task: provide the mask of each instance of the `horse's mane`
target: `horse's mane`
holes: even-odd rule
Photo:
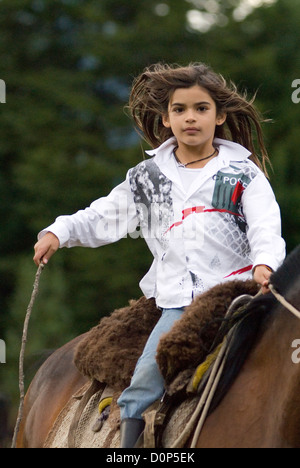
[[[272,285],[284,296],[286,296],[295,283],[299,280],[300,274],[300,245],[291,252],[282,265],[276,272],[272,274],[271,281]]]
[[[278,304],[273,295],[271,293],[253,299],[244,312],[242,313],[236,326],[236,330],[231,340],[229,352],[223,373],[210,409],[210,414],[219,405],[233,383],[250,353],[267,328],[270,318],[273,316]],[[271,283],[282,295],[286,296],[288,292],[299,279],[300,275],[300,245],[288,256],[282,265],[271,277]]]
[[[266,328],[266,325],[274,308],[276,301],[271,295],[254,299],[241,316],[238,323],[236,325],[236,329],[230,341],[230,347],[228,353],[224,370],[211,405],[210,412],[212,412],[220,403],[230,388],[251,351]]]

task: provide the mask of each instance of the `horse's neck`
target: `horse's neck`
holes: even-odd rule
[[[281,358],[278,356],[280,363],[282,379],[278,384],[281,389],[283,400],[283,418],[281,430],[281,434],[282,438],[285,442],[286,446],[296,448],[300,448],[300,439],[299,435],[300,421],[300,364],[297,358],[299,355],[295,348],[295,344],[299,349],[300,331],[300,320],[294,316],[289,311],[285,310],[280,313],[278,328],[278,332],[280,345]],[[299,309],[300,304],[297,305],[297,298],[290,300]]]
[[[293,373],[297,373],[298,369],[294,364],[292,358],[294,350],[292,347],[293,342],[298,337],[300,340],[300,320],[296,318],[289,312],[287,310],[280,307],[275,312],[269,323],[267,324],[266,329],[254,351],[253,356],[258,362],[265,363],[270,373],[280,380],[280,375],[290,377]]]
[[[293,446],[294,441],[288,440],[294,437],[295,431],[290,431],[291,420],[295,411],[295,404],[299,409],[300,403],[300,364],[296,364],[293,359],[294,348],[292,347],[296,338],[300,339],[300,320],[296,318],[289,312],[282,308],[278,308],[271,320],[266,330],[257,346],[251,356],[248,364],[256,368],[260,375],[261,396],[261,408],[269,419],[269,423],[266,427],[278,427],[278,432],[272,431],[272,437],[277,437],[281,440],[274,441],[274,444],[281,444],[283,435],[288,446]],[[266,404],[270,411],[266,412]]]

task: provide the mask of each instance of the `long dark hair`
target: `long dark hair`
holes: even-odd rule
[[[163,126],[162,116],[167,114],[169,102],[175,90],[179,88],[189,88],[197,84],[207,90],[216,104],[218,114],[227,113],[227,118],[224,124],[216,127],[215,137],[226,139],[240,144],[249,150],[252,154],[250,158],[267,175],[267,165],[271,164],[265,147],[261,125],[263,119],[253,104],[254,98],[248,101],[246,94],[241,94],[237,91],[237,87],[232,82],[228,84],[223,76],[214,72],[210,67],[202,63],[193,63],[185,67],[158,63],[146,68],[143,73],[134,80],[130,96],[128,107],[138,129],[152,148],[156,148],[173,135],[172,130]],[[256,136],[258,152],[255,147],[254,140]]]

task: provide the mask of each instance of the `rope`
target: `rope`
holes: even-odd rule
[[[19,383],[20,397],[20,401],[17,420],[14,431],[13,439],[11,448],[16,448],[16,443],[21,421],[23,416],[23,411],[25,394],[24,375],[24,360],[28,331],[28,327],[32,311],[39,289],[40,276],[44,268],[44,263],[40,263],[35,278],[31,299],[28,306],[23,329],[22,343],[21,348],[19,362]]]
[[[179,448],[183,447],[190,435],[199,417],[205,404],[206,413],[207,412],[214,393],[218,382],[221,376],[223,369],[224,362],[222,363],[225,354],[227,349],[227,341],[226,339],[219,353],[215,362],[208,381],[200,400],[190,420],[185,429],[182,433],[172,445],[171,448]],[[201,418],[198,424],[196,432],[200,432],[204,422]],[[194,438],[192,443],[191,448],[194,448]],[[205,421],[206,414],[205,413],[204,418]],[[216,380],[216,385],[214,384]]]
[[[280,303],[289,311],[295,316],[299,319],[300,319],[300,311],[297,309],[282,296],[275,288],[272,284],[268,284],[270,285],[268,286],[271,292],[275,297],[279,303]]]
[[[204,375],[213,365],[220,351],[224,341],[222,341],[211,354],[207,356],[206,360],[197,368],[191,383],[188,388],[190,392],[196,393],[200,383]],[[252,296],[246,294],[240,296],[233,300],[226,314],[225,319],[229,317],[234,315],[238,315],[242,310],[244,306],[248,305],[248,303],[254,299]],[[223,329],[221,325],[219,332]],[[258,297],[259,293],[254,297]]]
[[[210,390],[202,413],[196,428],[190,448],[196,448],[197,442],[203,427],[214,396],[215,396],[216,391],[225,367],[226,359],[228,351],[228,343],[227,338],[224,344],[224,349],[222,353],[222,359],[218,366],[216,366],[216,370],[218,370],[217,374],[215,378],[212,382],[211,388]]]

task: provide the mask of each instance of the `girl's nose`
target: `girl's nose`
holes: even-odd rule
[[[187,112],[186,118],[186,122],[194,122],[196,120],[195,117],[194,112],[192,111],[188,111],[190,112]]]

